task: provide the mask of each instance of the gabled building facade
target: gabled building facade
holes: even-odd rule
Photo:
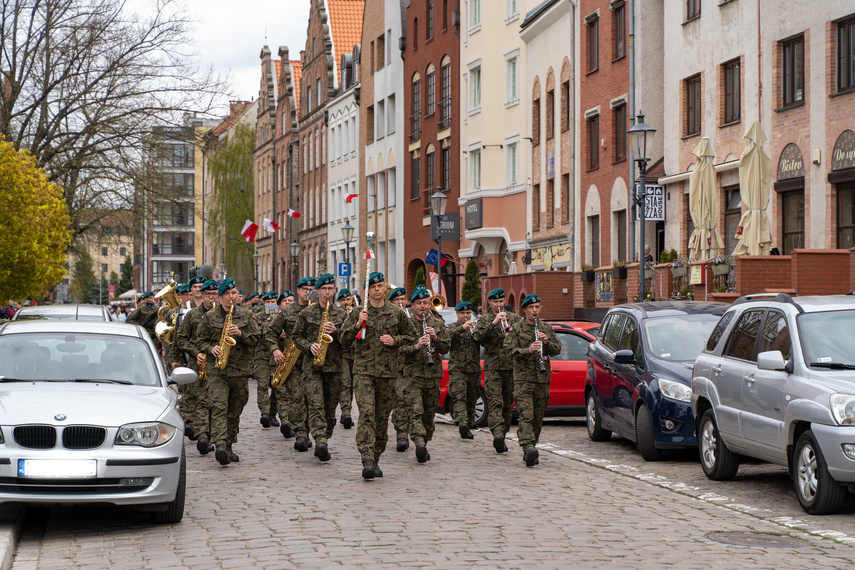
[[[273,261],[275,253],[274,236],[262,225],[265,219],[274,220],[274,191],[275,165],[274,142],[276,135],[276,111],[281,70],[281,60],[273,58],[269,48],[265,45],[260,53],[261,65],[261,73],[258,110],[256,125],[256,145],[254,153],[254,201],[255,222],[259,227],[255,242],[255,253],[259,256],[255,265],[253,283],[241,283],[242,288],[267,291],[274,288],[273,275]]]

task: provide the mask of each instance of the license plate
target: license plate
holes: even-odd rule
[[[29,478],[71,479],[90,478],[95,478],[97,474],[97,464],[96,460],[62,460],[18,459],[18,477]]]

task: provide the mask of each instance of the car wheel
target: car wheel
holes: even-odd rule
[[[636,416],[636,441],[637,447],[643,459],[647,461],[659,461],[663,458],[661,451],[655,447],[654,438],[654,431],[653,420],[650,411],[646,405],[641,405]]]
[[[728,449],[719,434],[712,409],[708,409],[702,416],[698,432],[698,443],[702,468],[705,474],[709,479],[719,481],[732,479],[736,475],[739,465],[739,456]]]
[[[474,421],[470,428],[478,428],[485,427],[488,423],[488,405],[484,390],[480,389],[478,398],[475,404],[475,412]]]
[[[596,406],[596,401],[592,391],[587,395],[586,406],[586,419],[588,436],[593,441],[605,441],[611,438],[612,432],[603,428],[600,420],[599,411]]]
[[[172,524],[180,522],[183,519],[186,487],[186,462],[183,449],[180,460],[180,466],[179,479],[175,499],[171,502],[167,504],[166,510],[158,512],[152,512],[151,517],[152,521],[157,524]]]
[[[803,509],[810,514],[817,515],[833,514],[841,509],[846,497],[846,491],[844,487],[832,478],[828,471],[826,462],[822,453],[812,432],[808,430],[801,435],[797,442],[794,455],[794,480],[798,499]]]

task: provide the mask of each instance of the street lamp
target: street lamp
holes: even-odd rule
[[[640,302],[644,302],[645,296],[645,228],[646,216],[645,205],[647,193],[645,177],[648,163],[647,150],[648,138],[652,141],[654,134],[656,130],[644,123],[644,114],[639,109],[635,125],[627,131],[630,147],[636,157],[635,161],[638,165],[640,180],[640,189],[635,193],[634,202],[639,211],[640,221],[640,249],[639,280],[640,284],[639,295]]]
[[[252,257],[254,266],[255,274],[255,283],[253,288],[258,291],[259,285],[258,272],[260,256],[257,250]]]
[[[292,263],[292,278],[294,286],[295,293],[297,288],[298,274],[298,260],[297,260],[300,250],[300,244],[296,242],[292,242],[290,245],[290,251]]]
[[[341,229],[343,238],[346,243],[346,265],[348,269],[347,284],[347,288],[350,289],[352,272],[350,265],[349,250],[349,246],[352,240],[355,229],[349,222],[349,218],[347,218],[344,225]]]
[[[227,266],[225,261],[224,261],[220,263],[221,275],[221,280],[225,279],[226,277],[226,268]]]
[[[437,233],[436,237],[437,247],[437,262],[438,290],[434,293],[441,295],[442,291],[441,256],[442,258],[441,245],[441,223],[446,211],[448,196],[443,193],[440,187],[437,187],[435,192],[430,199],[432,213],[436,218],[436,223]],[[449,303],[448,298],[445,303]]]

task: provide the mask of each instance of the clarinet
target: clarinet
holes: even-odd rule
[[[544,361],[543,349],[543,345],[542,341],[539,341],[539,335],[538,337],[539,329],[539,322],[537,318],[534,319],[535,335],[535,339],[540,342],[539,358],[540,362],[540,373],[546,373],[547,371]]]
[[[430,367],[435,365],[432,355],[433,350],[430,344],[430,339],[428,336],[427,353],[427,358],[426,365]],[[427,312],[426,310],[422,312],[423,336],[428,334],[426,330],[427,326],[426,324],[427,318]]]

